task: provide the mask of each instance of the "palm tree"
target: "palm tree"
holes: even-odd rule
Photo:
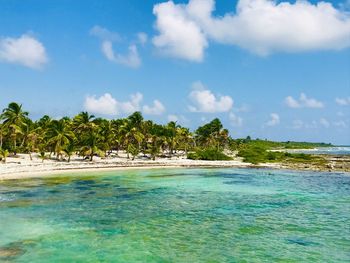
[[[162,145],[163,141],[164,142],[163,138],[156,135],[152,135],[149,141],[148,142],[148,150],[151,156],[151,159],[154,160],[155,160],[156,156],[160,153],[160,149]]]
[[[6,163],[6,159],[9,153],[8,150],[0,148],[0,160],[2,159],[3,162]]]
[[[101,146],[101,150],[103,150],[104,151],[106,156],[110,154],[112,149],[112,145],[116,143],[115,138],[116,140],[116,129],[115,131],[113,124],[112,126],[112,122],[104,119],[96,119],[95,122],[100,129],[99,135],[100,133],[102,143]]]
[[[99,133],[98,128],[99,127],[93,127],[95,128],[89,130],[88,132],[84,133],[81,139],[82,146],[81,149],[81,153],[85,156],[89,156],[91,161],[93,160],[93,156],[102,152],[101,149],[103,147],[101,147],[103,140]]]
[[[22,131],[23,138],[22,139],[21,148],[25,150],[29,154],[30,158],[31,161],[32,159],[32,152],[34,152],[37,148],[37,146],[38,140],[40,136],[38,135],[42,132],[41,130],[31,119],[27,118],[28,119],[25,119]]]
[[[9,128],[10,137],[12,137],[13,143],[13,150],[14,154],[16,154],[17,142],[17,135],[21,134],[21,130],[25,120],[26,118],[27,120],[28,112],[22,110],[22,104],[18,104],[14,102],[13,102],[8,105],[8,107],[3,110],[3,115],[2,113],[1,118],[4,120],[2,124]]]
[[[70,162],[71,158],[71,157],[75,151],[76,147],[75,148],[75,144],[73,140],[70,140],[63,149],[63,151],[68,157],[68,162]]]
[[[177,135],[178,139],[177,140],[179,144],[179,145],[185,152],[186,155],[188,151],[188,149],[193,147],[194,142],[193,137],[191,133],[188,128],[182,127],[178,127],[177,131]]]
[[[95,117],[94,115],[91,115],[87,112],[82,112],[80,113],[74,117],[73,122],[73,127],[76,132],[80,133],[87,130],[92,129],[95,125],[93,122],[93,121]]]
[[[176,148],[176,129],[177,131],[176,123],[172,121],[167,124],[165,128],[166,130],[166,138],[167,144],[169,148],[169,152],[171,156]]]
[[[65,147],[70,141],[74,139],[74,134],[71,130],[66,120],[62,119],[60,120],[53,120],[48,130],[47,137],[48,135],[48,143],[52,145],[57,158],[57,159],[62,158],[62,153]]]
[[[129,153],[131,153],[133,157],[132,159],[133,161],[140,151],[140,146],[144,136],[136,127],[132,127],[125,135],[125,139],[127,154],[128,154],[127,158],[129,158]]]
[[[0,123],[0,148],[4,147],[3,146],[3,141],[5,136],[7,132],[6,128],[7,130],[7,127],[2,123]],[[0,118],[1,120],[1,115]]]

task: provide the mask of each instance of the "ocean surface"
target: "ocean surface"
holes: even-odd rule
[[[0,181],[0,262],[187,262],[350,262],[350,174],[244,169],[157,169],[149,170],[86,173],[72,176],[65,174],[57,177],[6,181]]]
[[[293,150],[290,150],[290,152],[297,153],[316,154],[320,154],[339,155],[350,155],[350,146],[340,146],[336,147],[323,147],[312,149]]]

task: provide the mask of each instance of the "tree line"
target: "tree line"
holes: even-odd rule
[[[115,154],[122,150],[127,153],[127,158],[133,159],[140,154],[153,160],[158,156],[172,156],[180,152],[186,154],[197,149],[211,149],[221,153],[231,141],[228,130],[223,128],[221,121],[217,118],[191,132],[189,128],[184,127],[172,121],[164,125],[158,124],[150,120],[145,120],[140,112],[136,112],[125,118],[108,120],[103,118],[98,118],[86,112],[82,112],[73,117],[64,117],[60,119],[54,119],[47,115],[35,121],[30,118],[28,112],[23,109],[21,104],[12,101],[2,112],[0,116],[0,157],[4,162],[9,154],[14,156],[18,153],[27,153],[32,160],[32,153],[38,153],[41,159],[54,158],[60,161],[65,160],[69,162],[72,155],[77,154],[83,159],[93,160],[94,156],[106,157]]]

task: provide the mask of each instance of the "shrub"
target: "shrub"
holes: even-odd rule
[[[188,153],[187,156],[188,159],[199,160],[231,160],[232,158],[226,155],[221,151],[215,148],[207,148],[205,149],[196,149],[196,151],[194,152]]]

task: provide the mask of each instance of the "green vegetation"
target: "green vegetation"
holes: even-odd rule
[[[264,140],[259,139],[253,140],[248,136],[247,138],[243,139],[239,139],[231,140],[230,145],[231,149],[234,150],[239,150],[243,147],[249,146],[254,147],[256,147],[268,150],[269,149],[310,149],[318,147],[330,147],[334,145],[330,144],[322,143],[298,142],[289,141],[285,142],[279,142]]]
[[[133,160],[140,154],[153,160],[160,156],[170,157],[179,154],[187,154],[189,159],[204,160],[231,160],[229,156],[225,155],[224,151],[237,151],[239,156],[243,157],[244,161],[253,163],[291,161],[297,162],[301,160],[306,161],[316,161],[307,155],[271,152],[268,150],[275,149],[307,148],[329,146],[331,144],[298,142],[276,142],[258,139],[254,140],[249,137],[242,139],[231,139],[228,130],[224,128],[220,120],[216,118],[192,132],[187,128],[181,126],[174,122],[163,125],[157,124],[150,120],[145,120],[140,112],[135,112],[126,118],[109,120],[95,117],[87,112],[82,112],[72,118],[66,117],[56,120],[46,115],[36,121],[30,120],[28,112],[22,109],[22,105],[12,102],[0,113],[0,158],[4,163],[7,156],[14,156],[18,153],[28,153],[31,159],[33,153],[37,153],[42,160],[54,158],[58,161],[70,161],[72,155],[78,154],[82,159],[92,161],[95,156],[107,157],[122,150],[127,153],[127,157]]]
[[[256,145],[247,145],[238,151],[238,156],[243,157],[243,162],[248,162],[253,164],[264,163],[274,162],[285,163],[307,163],[323,165],[325,163],[325,159],[321,157],[315,156],[309,154],[299,153],[292,153],[266,150],[266,148],[260,147]]]
[[[57,120],[53,119],[46,115],[35,122],[28,117],[29,113],[23,110],[21,105],[14,102],[8,105],[0,115],[0,159],[5,163],[7,155],[14,156],[18,153],[28,153],[31,159],[32,153],[37,153],[42,160],[55,158],[58,161],[70,161],[72,155],[77,154],[83,159],[92,161],[94,156],[107,157],[113,153],[118,154],[118,151],[123,150],[127,152],[128,158],[134,159],[137,155],[141,154],[155,160],[158,155],[167,156],[171,156],[181,152],[185,154],[189,151],[194,149],[196,141],[189,129],[176,124],[175,122],[170,122],[165,125],[160,125],[148,120],[144,120],[142,114],[139,112],[132,113],[129,117],[121,119],[107,120],[102,118],[98,118],[86,112],[82,112],[72,118],[66,117]],[[204,136],[200,136],[203,141],[209,142]],[[214,142],[212,137],[210,142]]]
[[[199,160],[232,160],[232,158],[226,155],[221,151],[215,148],[199,149],[201,148],[195,150],[195,152],[188,153],[188,159]]]

